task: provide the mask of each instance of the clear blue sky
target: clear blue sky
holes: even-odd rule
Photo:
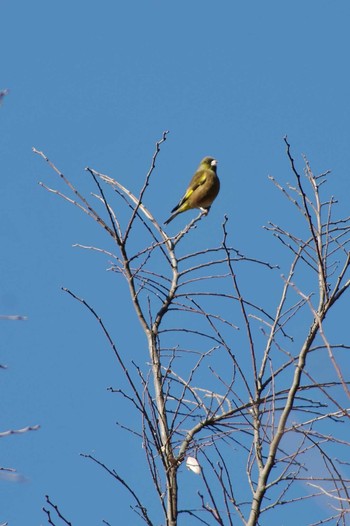
[[[130,346],[146,353],[144,342],[130,306],[118,304],[117,296],[124,287],[107,269],[107,259],[71,247],[75,243],[103,245],[100,230],[76,211],[38,186],[38,180],[57,187],[52,171],[30,150],[33,146],[42,151],[85,192],[93,189],[84,169],[88,165],[115,178],[136,192],[148,170],[156,141],[165,129],[169,131],[146,202],[162,221],[180,197],[199,160],[207,154],[217,157],[223,189],[209,216],[196,231],[197,245],[216,244],[224,212],[229,215],[233,245],[269,260],[272,245],[260,226],[282,215],[286,206],[266,177],[271,174],[283,181],[291,179],[282,138],[287,133],[300,168],[302,152],[307,155],[315,172],[332,169],[332,192],[348,205],[350,153],[349,1],[316,0],[285,2],[279,0],[240,2],[231,0],[162,2],[158,1],[32,1],[0,0],[0,89],[10,89],[0,108],[0,154],[1,192],[0,227],[2,244],[0,314],[26,314],[28,321],[18,322],[1,321],[0,362],[9,368],[1,372],[1,431],[40,423],[40,431],[2,439],[0,466],[16,467],[27,481],[18,484],[0,480],[0,520],[14,526],[45,524],[44,495],[49,494],[74,524],[99,525],[104,518],[114,525],[131,522],[127,495],[93,465],[78,455],[93,452],[103,460],[136,478],[141,446],[129,439],[123,443],[114,422],[124,420],[117,401],[105,388],[119,385],[119,371],[108,346],[87,312],[59,289],[64,285],[90,301],[113,329],[120,349],[126,354]],[[184,215],[170,225],[170,233],[186,223]]]

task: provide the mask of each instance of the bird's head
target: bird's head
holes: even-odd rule
[[[202,160],[200,164],[200,168],[204,168],[206,169],[210,168],[215,169],[217,165],[217,161],[215,158],[208,156]]]

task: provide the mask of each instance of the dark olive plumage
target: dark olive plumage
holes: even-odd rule
[[[173,208],[171,216],[166,220],[164,224],[167,224],[175,218],[179,214],[190,209],[197,208],[203,210],[208,210],[219,192],[220,188],[220,182],[216,172],[217,161],[211,157],[205,157],[201,162],[196,172],[190,182],[185,194],[178,204]]]

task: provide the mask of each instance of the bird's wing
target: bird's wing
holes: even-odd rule
[[[207,179],[207,170],[202,170],[195,173],[195,174],[190,182],[188,189],[187,189],[185,194],[176,208],[181,206],[182,204],[188,200],[188,199],[197,188],[205,183]]]

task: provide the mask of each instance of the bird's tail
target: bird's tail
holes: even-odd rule
[[[170,223],[178,214],[179,212],[177,211],[173,213],[172,213],[168,219],[164,222],[164,225],[166,225]]]

